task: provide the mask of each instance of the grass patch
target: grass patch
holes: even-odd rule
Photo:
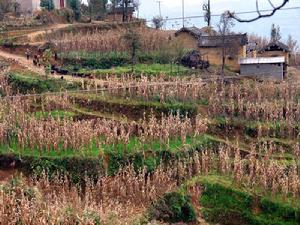
[[[40,111],[34,112],[34,116],[38,119],[42,119],[47,118],[50,116],[54,118],[55,119],[61,118],[59,119],[67,118],[71,118],[75,116],[76,114],[76,113],[69,111],[55,110],[50,112],[46,112]]]
[[[160,140],[154,140],[150,142],[143,144],[135,137],[130,138],[128,144],[122,143],[106,145],[103,144],[100,149],[97,147],[95,139],[89,146],[85,146],[80,149],[64,149],[62,143],[59,146],[58,152],[53,149],[48,150],[44,149],[26,147],[23,149],[19,146],[16,140],[12,140],[10,144],[4,144],[0,145],[0,154],[13,154],[19,156],[47,157],[51,158],[72,157],[79,156],[77,157],[97,158],[103,154],[131,155],[141,152],[149,152],[154,153],[162,151],[167,151],[174,154],[183,151],[187,148],[194,149],[201,145],[205,145],[209,143],[214,140],[211,136],[207,135],[204,135],[196,137],[187,137],[186,144],[182,143],[181,138],[176,138],[170,139],[169,147],[165,144],[161,144]]]
[[[171,165],[173,161],[181,158],[185,158],[194,153],[208,147],[212,148],[217,144],[213,138],[207,135],[203,135],[196,138],[187,138],[187,143],[183,144],[179,138],[175,138],[170,141],[170,147],[160,144],[159,139],[143,145],[135,138],[131,138],[128,145],[121,143],[113,145],[103,145],[100,149],[96,147],[95,143],[92,143],[92,149],[88,150],[83,148],[80,150],[75,151],[71,149],[67,149],[60,151],[48,150],[50,151],[41,150],[37,148],[31,149],[30,148],[20,149],[16,141],[12,141],[11,145],[0,145],[0,167],[5,168],[5,165],[9,166],[11,162],[15,162],[16,167],[27,173],[40,173],[44,170],[54,173],[59,172],[66,173],[75,176],[75,181],[78,181],[78,177],[84,178],[85,171],[94,176],[107,173],[113,175],[117,173],[119,169],[129,164],[133,165],[137,172],[142,168],[146,167],[149,172],[153,171],[156,167],[162,163]]]
[[[300,203],[299,199],[293,199],[292,197],[284,198],[279,194],[273,196],[269,193],[265,193],[262,189],[258,187],[238,186],[230,176],[221,176],[212,174],[207,176],[201,176],[188,183],[187,186],[192,184],[199,183],[203,185],[203,191],[200,197],[200,205],[203,207],[202,214],[207,221],[214,223],[235,225],[244,224],[251,224],[267,225],[271,224],[286,225],[295,225],[300,223]]]
[[[53,79],[53,78],[46,79],[42,77],[38,77],[33,75],[29,73],[10,73],[8,80],[10,84],[16,92],[18,92],[22,94],[26,94],[34,92],[34,93],[55,92],[67,90],[76,90],[80,88],[80,84],[78,83],[73,82],[71,83],[64,80]]]
[[[90,73],[95,74],[97,78],[98,77],[100,78],[107,75],[114,75],[131,74],[131,73],[139,75],[140,74],[155,76],[157,75],[164,74],[171,76],[184,75],[190,74],[192,72],[196,73],[198,71],[192,71],[189,69],[180,65],[180,66],[176,65],[166,64],[137,64],[133,66],[129,65],[120,66],[108,69],[102,69],[90,70],[82,69],[78,71],[81,73]]]

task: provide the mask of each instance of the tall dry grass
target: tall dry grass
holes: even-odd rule
[[[65,33],[58,37],[54,37],[52,41],[57,42],[58,47],[61,52],[80,51],[93,52],[97,51],[102,52],[124,52],[129,50],[124,39],[124,35],[127,33],[126,29],[122,28],[117,29],[103,30],[94,30],[86,32],[75,32]],[[144,27],[133,28],[135,29],[133,30],[138,34],[140,42],[140,49],[147,52],[150,51],[155,51],[165,47],[170,41],[171,33],[166,31],[156,30],[150,28]]]

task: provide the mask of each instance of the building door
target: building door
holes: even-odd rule
[[[64,1],[66,0],[60,0],[60,8],[64,8],[65,6]]]

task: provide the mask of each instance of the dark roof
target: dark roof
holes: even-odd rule
[[[122,8],[124,7],[117,7],[110,10],[112,11],[108,13],[111,14],[123,14],[123,10],[126,10]],[[127,7],[127,12],[129,13],[133,13],[135,10],[135,8],[133,7]]]
[[[194,27],[184,27],[179,30],[175,33],[175,36],[177,36],[181,33],[184,32],[188,33],[197,38],[199,38],[202,34],[201,28],[200,30],[199,28],[192,26]]]
[[[199,38],[198,46],[201,47],[219,47],[223,45],[223,39],[224,37],[220,35],[214,35],[212,36],[201,36],[200,40]],[[226,45],[231,46],[237,45],[242,46],[247,44],[248,42],[247,34],[246,33],[244,34],[240,34],[226,35],[224,40]]]
[[[273,51],[281,51],[290,52],[289,47],[281,42],[277,41],[273,42],[271,42],[260,50],[260,52]]]

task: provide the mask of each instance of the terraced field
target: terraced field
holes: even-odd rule
[[[288,83],[256,82],[251,80],[215,81],[192,77],[187,78],[162,76],[156,78],[121,76],[110,76],[93,83],[81,85],[65,80],[59,81],[49,79],[45,82],[40,82],[38,77],[13,72],[1,77],[0,142],[0,164],[2,183],[0,190],[0,200],[7,203],[0,213],[1,222],[6,223],[12,218],[22,222],[47,220],[47,223],[110,224],[178,223],[261,224],[299,224],[299,194],[300,190],[299,175],[299,125],[300,109],[299,102],[300,86]],[[18,94],[17,87],[23,87],[23,93],[32,93],[37,89],[39,94],[23,96]],[[46,94],[49,90],[57,92]]]

